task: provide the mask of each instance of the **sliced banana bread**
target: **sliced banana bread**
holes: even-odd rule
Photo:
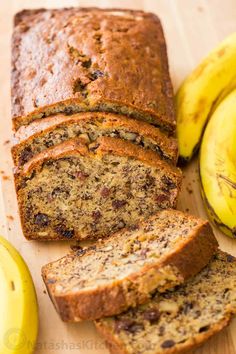
[[[236,312],[236,263],[235,258],[230,255],[219,252],[213,259],[208,266],[203,269],[200,273],[190,280],[184,285],[178,287],[173,291],[168,291],[163,294],[156,294],[151,301],[144,305],[139,306],[115,317],[111,317],[105,318],[96,322],[97,329],[105,338],[110,348],[110,352],[116,354],[159,354],[182,353],[196,347],[205,341],[228,324],[231,318]]]
[[[95,319],[120,313],[131,306],[135,306],[148,300],[154,290],[163,291],[182,283],[188,278],[196,274],[205,266],[216,251],[218,245],[208,222],[174,210],[165,210],[157,213],[146,220],[133,226],[129,229],[123,229],[105,240],[98,243],[94,246],[76,251],[58,260],[43,267],[42,274],[50,296],[63,321],[75,321]]]
[[[89,8],[85,9],[77,8],[67,8],[65,9],[51,9],[25,10],[17,14],[15,18],[15,26],[12,41],[12,112],[15,129],[36,119],[62,112],[69,114],[81,111],[104,111],[120,113],[161,126],[169,131],[175,131],[175,117],[173,103],[173,92],[168,70],[168,64],[165,41],[161,24],[156,15],[139,11]]]
[[[181,171],[160,159],[155,152],[146,150],[130,142],[115,138],[103,137],[88,146],[84,144],[78,139],[72,139],[39,153],[15,173],[15,180],[23,232],[28,239],[39,239],[44,240],[74,238],[79,239],[103,237],[154,213],[160,209],[175,207],[181,181]]]
[[[49,117],[42,120],[37,120],[26,126],[22,126],[17,132],[15,136],[15,144],[12,149],[13,158],[16,166],[21,165],[25,163],[36,154],[48,148],[71,138],[78,137],[83,140],[86,144],[89,144],[101,136],[108,136],[121,138],[157,152],[163,160],[176,164],[178,155],[177,142],[174,138],[168,138],[165,134],[161,133],[159,129],[147,123],[128,118],[124,116],[107,113],[88,112],[86,113],[79,113],[69,116],[63,114]]]

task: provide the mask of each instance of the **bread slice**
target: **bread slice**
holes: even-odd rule
[[[146,220],[133,226],[129,229],[124,229],[114,234],[109,238],[87,249],[81,249],[43,267],[42,274],[50,296],[63,321],[74,321],[95,319],[120,313],[131,306],[135,306],[148,300],[154,291],[163,291],[182,283],[189,277],[194,275],[207,264],[217,248],[217,243],[208,222],[175,210],[165,210],[157,213]]]
[[[81,111],[103,111],[119,113],[160,126],[172,133],[175,129],[175,118],[173,100],[173,90],[169,75],[165,40],[161,24],[157,16],[153,14],[140,11],[89,8],[85,9],[77,8],[67,8],[65,9],[52,9],[24,10],[16,15],[14,31],[12,39],[12,111],[14,127],[16,131],[21,125],[28,125],[31,121],[57,113],[64,113],[69,114]]]
[[[15,144],[12,149],[12,153],[15,165],[21,165],[25,163],[36,154],[46,149],[51,146],[54,146],[68,139],[78,137],[87,144],[91,143],[101,136],[108,136],[121,138],[157,152],[165,161],[176,164],[178,156],[177,140],[173,138],[169,138],[157,128],[147,123],[128,118],[124,116],[108,113],[88,112],[86,113],[79,113],[69,116],[61,114],[32,122],[30,125],[21,127],[17,132],[15,138]]]
[[[203,269],[200,273],[190,280],[184,285],[177,287],[175,291],[168,291],[162,295],[156,293],[151,301],[146,304],[133,309],[115,317],[110,317],[99,320],[96,323],[97,328],[104,337],[109,345],[111,353],[118,354],[136,354],[140,353],[151,354],[163,354],[182,353],[194,348],[225,327],[236,312],[236,263],[235,258],[230,255],[219,252],[212,260],[208,266]]]
[[[140,218],[144,218],[154,213],[160,209],[175,207],[181,181],[181,171],[160,159],[154,151],[147,151],[130,142],[115,138],[103,137],[88,146],[77,139],[72,139],[44,151],[34,157],[20,169],[16,171],[15,178],[16,188],[23,231],[27,239],[52,240],[73,238],[80,239],[88,239],[104,237],[126,226],[136,223]]]

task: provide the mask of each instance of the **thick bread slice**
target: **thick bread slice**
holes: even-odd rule
[[[181,171],[160,159],[155,152],[146,150],[130,142],[115,138],[103,137],[88,146],[77,139],[70,140],[48,149],[37,155],[15,172],[15,180],[23,231],[27,239],[52,240],[70,238],[83,239],[104,237],[117,230],[137,222],[140,218],[144,218],[163,208],[174,208],[176,204],[181,181]]]
[[[173,99],[173,91],[169,75],[165,40],[161,24],[157,16],[153,14],[140,11],[89,8],[85,9],[77,8],[55,9],[24,10],[16,15],[14,32],[12,39],[12,111],[14,127],[16,131],[20,126],[29,124],[33,120],[57,113],[65,113],[69,114],[81,111],[105,111],[119,113],[160,126],[172,132],[175,130],[175,119]]]
[[[101,136],[108,136],[120,138],[127,140],[151,150],[156,151],[165,161],[176,164],[178,156],[177,140],[173,138],[169,138],[157,128],[145,122],[138,121],[121,115],[117,115],[109,113],[88,112],[86,113],[79,113],[69,116],[61,114],[32,122],[30,125],[21,127],[17,132],[15,136],[15,144],[12,149],[12,153],[15,165],[17,166],[25,163],[36,154],[46,149],[51,146],[54,146],[66,140],[77,137],[87,144],[89,144]]]
[[[232,317],[236,312],[236,263],[235,258],[220,251],[213,259],[208,266],[203,269],[200,273],[190,280],[184,285],[177,287],[175,291],[168,291],[162,295],[157,293],[147,304],[138,306],[138,307],[115,317],[108,317],[96,322],[97,329],[104,337],[109,345],[111,354],[137,354],[141,353],[150,354],[172,354],[183,353],[198,346],[227,325]]]
[[[120,313],[131,306],[133,307],[148,300],[154,291],[163,291],[183,283],[186,279],[200,271],[209,261],[212,256],[216,251],[218,245],[208,222],[175,210],[165,210],[157,213],[146,220],[135,225],[130,229],[123,229],[104,241],[98,242],[95,246],[85,249],[81,249],[43,267],[42,274],[50,296],[59,314],[64,321],[75,321],[95,319]]]

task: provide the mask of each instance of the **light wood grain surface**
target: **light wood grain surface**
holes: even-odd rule
[[[48,243],[28,242],[23,237],[19,220],[12,176],[12,164],[10,152],[11,123],[10,112],[10,38],[12,27],[12,20],[14,13],[24,8],[76,6],[87,6],[116,7],[142,9],[153,12],[159,15],[162,21],[167,41],[171,75],[175,90],[179,86],[182,80],[207,53],[213,47],[228,34],[236,30],[236,0],[127,0],[86,0],[82,1],[70,0],[40,0],[36,1],[24,0],[0,0],[0,123],[0,233],[10,240],[22,254],[28,264],[35,282],[38,297],[40,316],[40,328],[36,354],[72,353],[87,354],[108,354],[102,339],[96,334],[93,324],[89,323],[73,324],[65,324],[60,321],[45,291],[40,274],[41,266],[45,263],[56,259],[66,253],[69,248],[68,243]],[[199,216],[206,217],[199,190],[198,171],[197,159],[184,172],[184,181],[179,204],[179,208]],[[213,338],[195,352],[195,354],[236,354],[236,321],[234,320],[229,327]],[[236,240],[231,240],[215,229],[216,235],[222,249],[236,255]]]

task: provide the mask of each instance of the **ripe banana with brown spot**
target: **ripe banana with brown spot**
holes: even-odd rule
[[[177,124],[177,133],[179,148],[180,159],[186,161],[190,160],[196,150],[198,149],[202,134],[208,119],[215,107],[215,102],[219,103],[226,94],[235,87],[236,83],[236,32],[228,37],[215,49],[206,57],[203,61],[186,79],[181,86],[177,93],[176,98]]]
[[[203,197],[205,201],[206,207],[210,217],[226,235],[236,238],[236,88],[221,102],[212,115],[206,128],[204,133],[200,150],[200,174]]]

